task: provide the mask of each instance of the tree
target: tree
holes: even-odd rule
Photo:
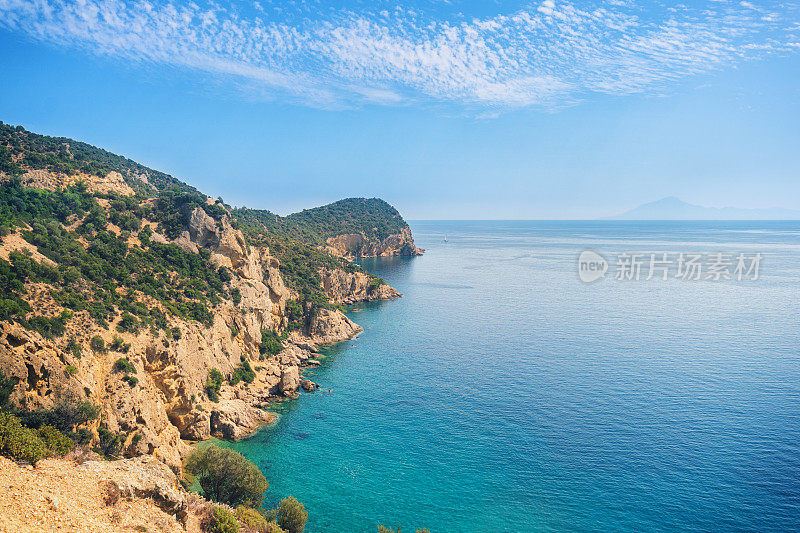
[[[212,445],[200,450],[196,450],[186,459],[185,470],[192,476],[196,477],[206,497],[214,501],[227,504],[233,507],[241,504],[252,507],[259,507],[262,501],[264,493],[269,485],[266,479],[257,466],[235,451]]]
[[[308,513],[305,509],[304,505],[292,496],[282,499],[277,509],[277,521],[278,525],[289,533],[301,533],[304,531],[306,522],[308,517]]]
[[[2,371],[0,371],[0,410],[4,410],[8,405],[10,396],[13,392],[18,382],[18,378],[12,376],[6,378]]]

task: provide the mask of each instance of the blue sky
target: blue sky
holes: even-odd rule
[[[174,175],[230,203],[285,213],[349,196],[380,196],[396,205],[407,218],[591,218],[610,215],[667,195],[709,206],[800,208],[800,5],[793,2],[690,1],[684,4],[614,0],[590,2],[512,2],[418,0],[406,2],[127,2],[116,0],[0,0],[0,120],[40,132],[85,140]]]

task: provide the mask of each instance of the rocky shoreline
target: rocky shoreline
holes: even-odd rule
[[[188,226],[172,242],[157,230],[156,224],[143,219],[142,226],[151,228],[151,242],[174,243],[191,254],[208,253],[212,264],[231,272],[230,287],[240,295],[240,301],[224,300],[213,308],[210,325],[169,315],[169,327],[165,330],[150,329],[133,333],[119,328],[120,315],[103,328],[84,311],[75,312],[61,336],[47,339],[39,333],[10,322],[0,322],[0,371],[19,380],[10,400],[21,410],[46,410],[63,403],[72,404],[87,401],[100,407],[103,428],[122,437],[121,454],[125,457],[153,455],[179,474],[190,443],[216,436],[229,439],[243,438],[276,418],[262,409],[272,401],[298,393],[301,369],[314,364],[318,347],[350,339],[363,330],[337,308],[318,308],[307,318],[304,330],[291,332],[277,355],[263,354],[260,349],[264,334],[288,329],[287,302],[298,297],[283,281],[279,260],[271,255],[268,248],[248,245],[243,235],[225,215],[220,221],[212,218],[199,206],[190,213]],[[330,269],[321,272],[324,292],[333,305],[400,297],[400,293],[385,284],[376,285],[373,278],[365,273]],[[41,314],[56,316],[64,310],[54,299],[48,286],[30,282],[26,287],[31,307]],[[246,362],[255,374],[251,382],[222,383],[217,402],[211,400],[206,389],[209,373],[215,371],[229,377]],[[38,252],[15,232],[0,242],[0,256],[7,256],[22,244],[34,258]],[[142,294],[138,296],[146,306],[166,311],[159,302]],[[36,176],[38,185],[58,187],[59,181],[47,182],[40,171]],[[107,182],[98,180],[88,182],[89,189],[107,190]],[[130,371],[119,372],[118,365],[121,358],[130,365]],[[99,421],[87,429],[96,433]]]

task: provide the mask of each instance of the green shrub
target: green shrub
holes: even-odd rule
[[[96,335],[91,338],[90,342],[90,346],[92,350],[98,353],[106,353],[106,347],[104,339],[100,335]]]
[[[18,382],[18,378],[12,376],[10,377],[5,377],[4,373],[0,369],[0,410],[4,410],[8,407],[10,395],[12,394]]]
[[[70,375],[75,375],[77,372],[77,367],[76,367],[73,365],[68,365],[65,367],[65,371]]]
[[[72,354],[76,358],[80,359],[82,352],[82,346],[76,342],[75,338],[73,336],[68,342],[66,347],[66,351]]]
[[[38,429],[38,436],[52,455],[61,457],[71,450],[73,447],[73,441],[53,426],[44,426]]]
[[[232,512],[222,507],[217,506],[213,508],[206,530],[212,533],[239,533],[239,524]]]
[[[25,426],[32,428],[38,428],[49,425],[66,434],[74,431],[75,427],[86,423],[91,420],[97,419],[100,415],[100,408],[88,401],[84,401],[76,404],[69,404],[63,403],[56,405],[53,409],[36,411],[18,412],[17,415]]]
[[[120,358],[114,363],[113,370],[116,372],[123,372],[127,374],[137,372],[135,366],[130,362],[128,358]]]
[[[109,349],[117,352],[126,353],[129,351],[131,346],[130,343],[125,343],[123,339],[117,335],[112,336],[112,342],[108,345]]]
[[[184,465],[187,473],[197,479],[205,497],[214,501],[227,504],[233,506],[244,505],[257,508],[261,503],[264,493],[269,486],[267,481],[256,465],[237,452],[211,445],[203,449],[192,452]]]
[[[245,359],[241,363],[230,376],[229,381],[231,385],[235,385],[241,381],[248,383],[252,383],[254,380],[256,375],[249,362]]]
[[[273,532],[277,533],[274,529],[278,527],[275,523],[270,524],[266,517],[258,510],[241,505],[236,508],[236,517],[238,521],[248,529],[260,533]]]
[[[238,306],[242,299],[241,293],[239,289],[238,288],[234,288],[230,290],[231,299],[234,305]]]
[[[139,329],[139,320],[135,316],[128,312],[123,312],[121,319],[117,326],[118,331],[123,332],[138,333]]]
[[[96,450],[103,455],[110,458],[116,458],[118,457],[123,440],[120,434],[111,431],[102,426],[98,428],[98,441]]]
[[[263,355],[276,355],[283,350],[282,340],[285,340],[286,334],[282,335],[270,330],[262,330],[262,340],[260,346],[260,353]]]
[[[138,380],[139,379],[134,376],[126,375],[121,379],[125,382],[132,388],[133,388],[138,384]]]
[[[180,328],[174,326],[171,330],[171,334],[173,339],[175,340],[179,340],[180,339],[182,334]]]
[[[9,413],[0,413],[0,454],[8,456],[19,461],[27,461],[35,466],[36,462],[47,454],[47,450],[45,444],[34,431],[23,426],[19,418]]]
[[[277,523],[289,533],[303,533],[308,516],[308,514],[303,504],[295,498],[291,496],[281,500],[276,512],[277,516]]]
[[[209,399],[214,402],[219,402],[219,394],[224,377],[219,370],[214,368],[210,370],[206,381],[205,388],[206,393]]]

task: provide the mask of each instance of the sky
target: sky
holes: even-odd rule
[[[800,2],[769,1],[637,2],[632,0],[564,1],[412,0],[399,2],[342,0],[332,1],[147,2],[114,0],[0,0],[0,120],[37,132],[83,140],[171,174],[230,204],[271,210],[283,214],[352,196],[381,197],[396,206],[407,219],[491,219],[594,218],[612,215],[668,195],[705,206],[800,209]]]

